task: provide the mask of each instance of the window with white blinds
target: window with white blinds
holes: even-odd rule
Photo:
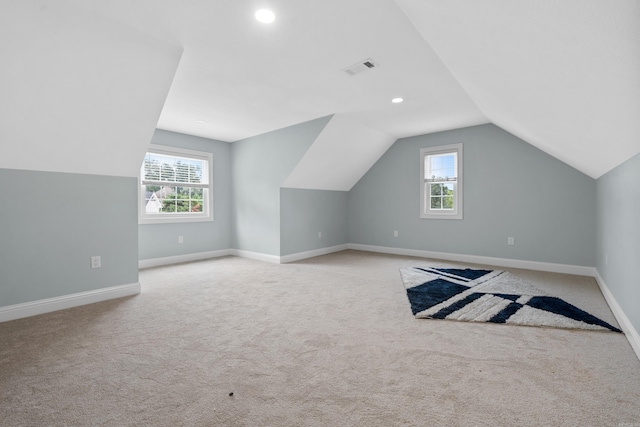
[[[162,146],[152,146],[145,156],[140,171],[140,223],[175,222],[208,221],[213,220],[211,171],[212,155],[208,153]]]
[[[420,150],[421,171],[420,188],[421,218],[456,219],[462,219],[462,204],[463,200],[462,181],[462,144],[452,144],[452,145],[424,148]]]

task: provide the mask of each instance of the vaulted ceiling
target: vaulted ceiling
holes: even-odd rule
[[[338,129],[348,129],[344,139],[352,138],[354,129],[363,126],[382,135],[384,140],[492,122],[596,179],[640,151],[640,2],[633,0],[389,0],[199,0],[177,1],[135,0],[9,0],[0,6],[5,21],[2,48],[6,58],[19,64],[23,55],[36,46],[42,55],[5,73],[3,87],[14,88],[14,98],[5,98],[7,111],[17,111],[25,127],[46,109],[32,106],[43,93],[51,111],[57,99],[64,100],[56,115],[62,120],[80,114],[90,124],[66,124],[78,128],[77,142],[90,133],[90,127],[106,128],[107,121],[142,136],[155,115],[159,128],[231,142],[323,116],[337,115],[331,135]],[[351,77],[342,69],[371,58],[378,66]],[[263,24],[254,20],[254,11],[264,6],[276,13],[275,23]],[[85,94],[74,94],[78,102],[64,101],[75,79],[84,79]],[[51,67],[55,71],[34,89],[30,83],[41,76],[28,67]],[[23,110],[11,110],[8,104],[25,97]],[[325,138],[322,151],[327,159],[326,147],[341,148]],[[60,78],[69,88],[49,89]],[[403,104],[390,103],[393,97],[404,97]],[[108,111],[110,118],[91,116]],[[103,108],[89,104],[92,96]],[[108,85],[97,90],[106,75]],[[26,13],[42,15],[31,20]],[[8,136],[22,135],[17,129]],[[83,64],[80,53],[89,57]]]
[[[406,136],[488,122],[485,117],[397,5],[391,0],[280,0],[254,1],[192,0],[185,2],[146,0],[77,0],[78,5],[94,10],[157,38],[184,48],[182,59],[158,123],[160,128],[228,141],[234,141],[331,114],[343,114],[395,137]],[[351,77],[341,70],[369,57],[380,67]],[[266,5],[276,13],[276,22],[267,25],[254,20],[255,10]],[[393,97],[403,97],[405,101],[401,106],[390,103]]]
[[[453,0],[441,1],[395,0],[464,90],[490,121],[594,178],[600,176],[640,151],[640,0]]]

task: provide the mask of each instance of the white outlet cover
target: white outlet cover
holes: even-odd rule
[[[101,268],[101,257],[99,256],[92,256],[91,259],[91,267],[92,269],[97,268]]]

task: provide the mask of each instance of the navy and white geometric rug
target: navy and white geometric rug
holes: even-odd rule
[[[496,270],[437,268],[404,268],[400,270],[414,316],[418,318],[441,319],[476,322],[487,322],[534,326],[542,326],[562,328],[602,330],[621,332],[621,330],[559,298],[547,294],[507,272]]]

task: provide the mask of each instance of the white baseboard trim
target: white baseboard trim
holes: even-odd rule
[[[141,286],[139,282],[116,286],[72,294],[1,307],[0,308],[0,322],[8,321],[37,315],[70,308],[123,297],[136,295],[141,292]]]
[[[349,249],[381,253],[437,259],[443,260],[464,262],[504,267],[534,270],[594,277],[596,272],[594,267],[570,265],[502,258],[471,255],[448,253],[389,247],[355,244],[347,244]]]
[[[149,268],[180,263],[196,261],[225,256],[232,255],[232,250],[228,249],[204,252],[181,255],[167,257],[139,260],[139,269]]]
[[[606,284],[602,277],[596,269],[595,272],[595,278],[602,293],[630,344],[639,359],[640,359],[640,335],[622,309]]]
[[[273,263],[286,263],[340,251],[348,249],[348,244],[324,248],[287,255],[282,257],[273,255],[243,250],[233,249],[229,249],[167,257],[142,260],[139,260],[139,269],[149,268],[207,259],[225,256],[235,256]]]
[[[274,263],[280,263],[280,256],[272,255],[261,253],[235,249],[230,249],[230,255],[251,259],[267,262]]]
[[[348,250],[348,244],[343,244],[339,245],[301,252],[280,257],[280,263],[286,263],[298,261],[304,259],[315,257],[341,251]]]

